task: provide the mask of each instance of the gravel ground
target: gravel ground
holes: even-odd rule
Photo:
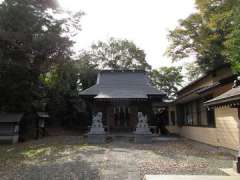
[[[213,175],[226,175],[218,169],[220,168],[231,168],[234,155],[230,152],[221,150],[216,148],[191,141],[182,139],[176,141],[158,142],[143,145],[135,144],[127,139],[119,139],[103,145],[90,145],[84,144],[84,139],[80,136],[58,136],[45,138],[37,141],[32,141],[15,145],[0,145],[0,174],[1,180],[46,180],[50,179],[57,180],[121,180],[130,179],[138,180],[146,174],[190,174]]]

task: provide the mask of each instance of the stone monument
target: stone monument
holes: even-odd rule
[[[146,115],[144,116],[142,112],[138,112],[138,123],[136,127],[136,131],[134,132],[135,138],[135,142],[138,143],[151,143],[152,141],[152,133],[151,133],[149,128],[148,125],[147,121],[147,117]]]
[[[93,114],[92,121],[92,125],[90,129],[90,132],[88,134],[88,143],[96,144],[105,143],[106,137],[106,133],[105,133],[102,121],[102,112],[98,112],[95,117]]]

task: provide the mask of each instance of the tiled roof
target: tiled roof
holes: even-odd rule
[[[101,71],[98,75],[97,83],[93,86],[81,92],[80,95],[90,95],[95,96],[96,99],[102,98],[106,99],[111,98],[115,98],[119,99],[124,98],[141,98],[145,99],[148,98],[148,95],[161,95],[161,96],[165,95],[165,93],[151,86],[149,79],[145,71],[131,71],[127,70],[129,71]]]
[[[15,122],[19,122],[23,116],[23,113],[0,113],[0,122],[10,123]]]
[[[178,97],[175,101],[175,102],[180,103],[178,102],[183,102],[199,98],[201,95],[202,97],[202,94],[206,93],[216,88],[222,84],[218,82],[215,83],[210,85],[209,85],[201,87],[199,87],[190,91],[189,92],[184,94],[184,95]]]
[[[201,94],[209,91],[219,86],[220,85],[222,84],[218,82],[215,83],[207,86],[206,86],[199,88],[196,92],[199,94]]]
[[[226,92],[204,103],[208,106],[215,106],[227,104],[232,103],[238,101],[239,103],[240,99],[240,87],[235,87],[237,88],[233,88]]]
[[[197,79],[191,82],[185,86],[183,87],[179,90],[178,89],[178,94],[182,92],[184,90],[188,88],[202,80],[216,71],[220,69],[226,68],[230,68],[230,64],[228,63],[224,63],[226,64],[222,64],[211,70],[210,70],[201,76]]]

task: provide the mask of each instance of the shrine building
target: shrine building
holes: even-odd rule
[[[109,132],[133,132],[136,126],[138,119],[138,112],[141,112],[145,115],[147,115],[149,127],[153,132],[156,131],[158,124],[156,121],[156,116],[161,119],[161,118],[165,121],[168,116],[166,103],[164,103],[165,93],[157,89],[152,86],[148,77],[147,72],[140,70],[103,70],[98,73],[97,81],[96,84],[80,93],[80,97],[84,99],[91,108],[92,114],[96,114],[98,112],[102,112],[103,118],[102,118],[105,129]]]

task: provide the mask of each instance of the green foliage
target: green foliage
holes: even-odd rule
[[[49,13],[45,8],[39,1],[31,0],[5,0],[0,6],[0,28],[1,32],[0,51],[0,57],[1,61],[8,62],[13,62],[31,68],[40,73],[46,71],[52,64],[57,63],[64,60],[71,55],[70,47],[72,46],[73,42],[67,37],[62,36],[62,34],[67,32],[63,27],[67,20],[59,20],[55,19],[53,15]]]
[[[170,99],[174,99],[176,96],[176,94],[183,81],[183,77],[181,74],[182,67],[161,67],[161,68],[152,70],[151,75],[151,80],[153,85],[158,88],[162,90],[167,93],[167,95]]]
[[[225,44],[226,48],[227,48],[226,53],[228,55],[234,71],[239,74],[240,72],[240,2],[238,2],[234,9],[234,17],[233,26],[234,24],[233,32],[229,35],[228,39]]]
[[[95,64],[101,69],[112,69],[116,70],[129,69],[137,69],[146,70],[150,71],[151,67],[146,61],[146,56],[143,50],[137,47],[133,42],[126,40],[120,40],[112,38],[111,38],[106,42],[99,41],[98,43],[92,45],[92,47],[90,51],[84,53],[84,54],[89,56],[90,60],[93,64]]]
[[[80,85],[78,82],[78,70],[75,66],[75,65],[72,60],[71,62],[66,62],[66,63],[54,66],[48,73],[44,74],[42,74],[40,78],[44,87],[47,87],[48,91],[46,97],[48,101],[47,102],[47,111],[49,112],[53,119],[54,119],[60,123],[61,120],[65,120],[67,116],[71,116],[73,111],[71,107],[70,99],[77,97],[79,91]]]
[[[229,34],[231,34],[233,27],[232,20],[233,22],[233,9],[236,5],[238,0],[196,0],[196,4],[198,11],[187,18],[180,21],[180,26],[175,29],[169,33],[169,39],[171,43],[169,49],[168,47],[167,53],[174,61],[188,57],[196,56],[197,60],[197,65],[201,68],[202,72],[205,72],[215,68],[224,63],[229,61],[229,60],[225,53],[225,48],[226,48],[224,44]]]
[[[190,82],[193,81],[197,79],[202,75],[202,71],[196,62],[191,62],[193,63],[189,63],[185,64],[185,68],[187,72],[187,77]]]
[[[71,24],[72,20],[77,28],[79,19],[82,14],[70,15],[66,18],[56,19],[56,12],[56,5],[54,0],[49,1],[41,0],[5,0],[0,6],[0,87],[1,85],[0,92],[1,96],[0,101],[0,109],[6,111],[29,111],[34,104],[42,98],[44,94],[41,82],[39,78],[49,72],[52,68],[58,65],[64,64],[69,61],[72,54],[71,49],[73,43],[68,36],[64,35],[70,32]]]
[[[27,68],[19,65],[13,64],[1,64],[0,67],[0,95],[1,93],[0,100],[0,111],[30,111],[31,109],[32,103],[34,99],[38,98],[40,93],[41,93],[40,89],[37,88],[39,84],[37,80],[38,74],[30,69]]]
[[[78,116],[82,111],[82,101],[78,97],[78,93],[83,89],[87,88],[91,86],[96,82],[96,78],[97,72],[94,66],[89,64],[87,60],[79,58],[81,59],[79,60],[69,62],[56,66],[50,71],[44,75],[41,76],[41,79],[44,85],[48,90],[47,96],[46,96],[48,100],[47,105],[47,110],[55,121],[52,122],[55,124],[60,124],[65,126],[74,127],[79,121],[81,119],[82,124],[86,118],[82,113],[80,118]]]
[[[78,80],[78,70],[72,62],[69,62],[56,66],[50,71],[44,75],[41,76],[41,79],[44,85],[49,89],[53,91],[57,92],[62,95],[70,97],[77,96],[78,94],[79,87]]]
[[[78,78],[80,86],[81,91],[82,90],[86,89],[90,87],[96,83],[97,75],[97,65],[92,63],[91,64],[90,57],[87,55],[82,55],[74,62],[76,69],[77,67],[78,74]]]

